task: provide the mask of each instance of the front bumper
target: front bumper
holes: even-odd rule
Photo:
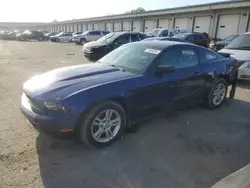
[[[77,116],[74,115],[70,113],[64,113],[53,115],[49,115],[39,114],[35,112],[32,109],[31,105],[26,102],[23,101],[23,96],[22,99],[20,106],[21,111],[28,121],[32,124],[34,128],[40,132],[42,132],[50,134],[50,135],[54,133],[62,133],[67,132],[64,130],[68,130],[72,133],[74,129],[77,121]]]
[[[241,66],[238,70],[238,79],[241,80],[246,80],[250,81],[250,68],[241,68]]]

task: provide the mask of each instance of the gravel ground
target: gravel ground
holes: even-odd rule
[[[43,134],[38,134],[23,117],[19,110],[21,88],[24,81],[35,75],[54,68],[59,67],[84,63],[88,63],[81,53],[81,47],[73,44],[61,44],[46,42],[32,42],[0,41],[0,121],[0,188],[26,188],[30,187],[39,188],[93,188],[181,188],[203,188],[210,187],[220,179],[248,164],[250,160],[250,121],[249,117],[250,107],[250,83],[240,82],[238,86],[235,100],[227,100],[223,107],[212,111],[206,109],[201,106],[197,106],[170,114],[153,118],[144,122],[132,133],[126,133],[121,140],[109,147],[102,149],[90,149],[82,145],[69,140],[54,140]]]

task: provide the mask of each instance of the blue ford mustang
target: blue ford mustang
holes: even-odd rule
[[[71,132],[76,133],[83,142],[89,146],[100,147],[110,144],[122,134],[125,127],[131,126],[132,122],[142,119],[167,108],[171,108],[178,107],[188,103],[195,103],[203,101],[211,108],[215,108],[221,106],[225,99],[228,86],[232,84],[236,86],[237,70],[236,60],[229,57],[225,57],[217,53],[198,46],[186,43],[162,41],[144,41],[124,45],[108,54],[96,63],[67,67],[56,69],[33,78],[24,83],[23,88],[23,92],[20,107],[25,117],[33,124],[35,128],[48,134],[57,133],[65,134]]]

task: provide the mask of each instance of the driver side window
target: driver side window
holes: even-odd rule
[[[161,36],[163,37],[167,37],[168,35],[168,30],[164,30],[163,32],[162,30]]]
[[[198,63],[198,57],[197,53],[194,49],[188,48],[177,48],[179,49],[174,48],[167,51],[163,54],[159,60],[158,66],[159,65],[169,65],[173,66],[177,69],[189,67],[196,66]]]
[[[120,45],[129,43],[130,39],[129,35],[121,35],[123,36],[119,36],[115,41],[115,43],[119,44]]]

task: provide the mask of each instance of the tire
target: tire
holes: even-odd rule
[[[208,108],[213,109],[221,107],[221,106],[225,101],[227,93],[228,87],[226,80],[224,78],[220,78],[216,80],[215,80],[210,90],[206,101],[207,105]],[[221,91],[219,92],[218,88],[222,88],[221,89]],[[220,93],[220,94],[214,94],[216,93]],[[223,87],[224,89],[224,90],[222,89]],[[218,92],[215,91],[217,90]],[[220,86],[221,84],[221,87]]]
[[[80,39],[80,44],[83,45],[87,42],[85,38],[81,38],[83,39]]]
[[[55,42],[59,42],[61,41],[57,38],[56,37]]]
[[[104,147],[109,145],[119,138],[122,134],[124,130],[126,123],[126,114],[122,106],[119,104],[115,102],[109,101],[105,101],[107,102],[100,103],[92,107],[87,113],[87,114],[82,115],[85,116],[81,118],[80,127],[80,140],[85,144],[90,147]],[[105,122],[105,118],[110,115],[111,113],[111,115],[108,121],[116,120],[113,124],[113,126],[111,126],[107,121],[107,123],[103,123],[104,121]],[[118,121],[118,123],[114,123],[117,121]],[[102,123],[98,123],[98,122],[102,122]]]

